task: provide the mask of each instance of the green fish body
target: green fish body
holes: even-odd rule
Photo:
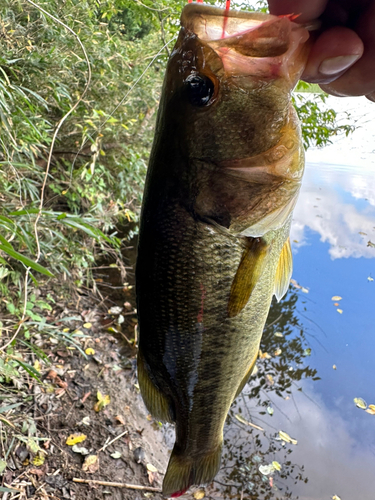
[[[139,385],[147,408],[156,419],[176,423],[176,440],[163,484],[163,495],[178,496],[190,486],[211,481],[219,469],[225,419],[232,403],[248,379],[257,358],[262,333],[273,295],[280,299],[288,288],[292,267],[289,240],[290,223],[303,172],[303,152],[298,121],[290,101],[290,93],[303,67],[307,32],[290,21],[262,14],[230,12],[226,25],[226,37],[220,37],[224,10],[189,3],[182,13],[180,35],[167,67],[142,207],[136,275],[137,299],[140,332],[138,362]]]

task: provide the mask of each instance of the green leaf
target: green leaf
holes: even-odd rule
[[[13,358],[13,360],[17,363],[32,377],[40,382],[40,380],[41,374],[32,366],[27,363],[24,362],[19,360],[20,359]]]
[[[25,266],[30,267],[36,271],[41,273],[50,277],[54,276],[51,272],[44,267],[28,258],[25,256],[17,252],[11,247],[10,248],[4,244],[0,244],[0,250],[4,251],[6,253],[11,257],[23,263]]]

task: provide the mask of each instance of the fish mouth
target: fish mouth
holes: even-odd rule
[[[181,16],[181,26],[196,35],[202,43],[210,46],[221,58],[226,73],[238,76],[244,76],[249,75],[270,78],[288,77],[292,86],[296,83],[305,65],[309,49],[307,42],[309,38],[309,31],[304,27],[293,22],[287,17],[280,17],[258,12],[227,10],[205,5],[192,3],[185,6]]]

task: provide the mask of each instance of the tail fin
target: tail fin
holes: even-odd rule
[[[222,448],[222,441],[214,451],[198,457],[191,457],[184,455],[180,455],[176,453],[176,447],[173,449],[163,483],[163,495],[167,497],[177,497],[183,494],[191,485],[198,485],[211,482],[217,473],[220,467]]]

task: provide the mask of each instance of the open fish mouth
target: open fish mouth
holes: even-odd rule
[[[306,28],[291,21],[289,17],[280,17],[262,13],[227,10],[200,4],[188,4],[183,10],[181,18],[181,26],[194,34],[203,42],[215,50],[222,60],[226,73],[238,76],[252,75],[267,78],[278,78],[288,76],[293,86],[298,80],[308,53],[309,47],[305,42],[309,39],[309,32]]]

